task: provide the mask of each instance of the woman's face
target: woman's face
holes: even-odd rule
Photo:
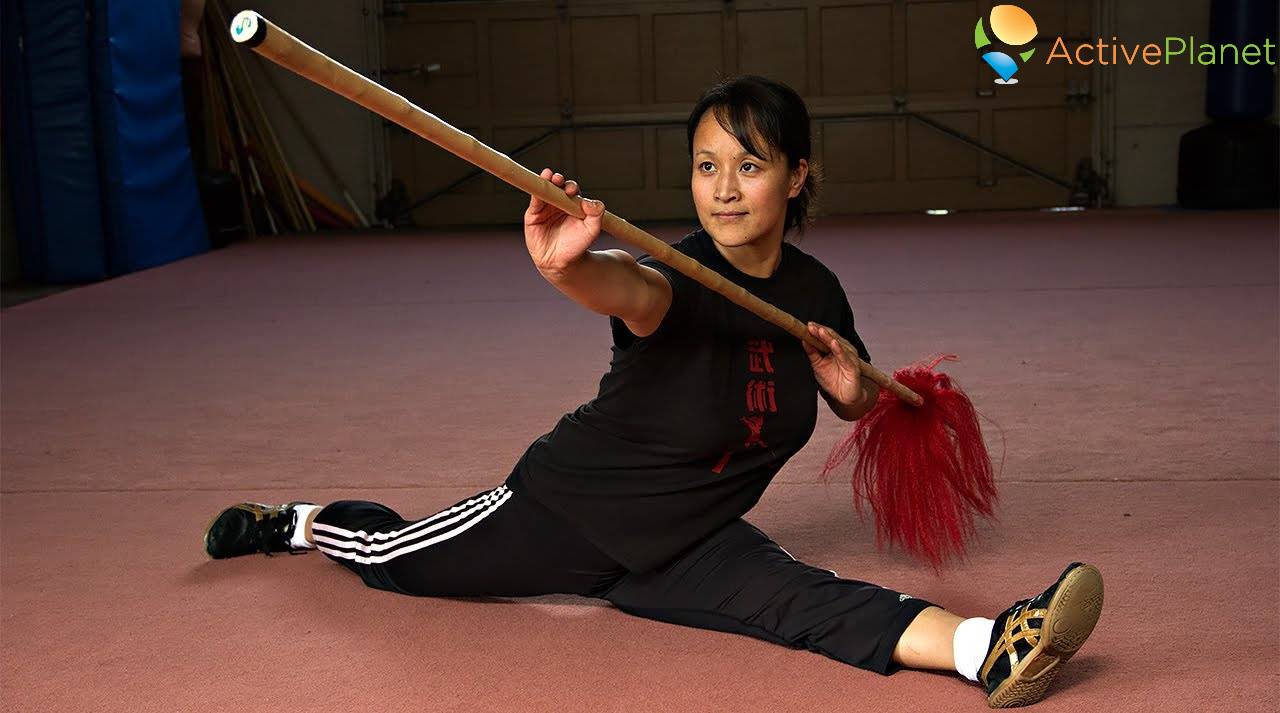
[[[763,240],[768,245],[775,236],[780,245],[786,216],[787,201],[799,194],[807,176],[807,161],[802,158],[794,171],[788,169],[785,156],[777,150],[771,160],[748,154],[734,136],[719,125],[710,109],[701,118],[694,133],[691,188],[698,217],[702,225],[720,245],[736,247]],[[763,151],[768,148],[762,140],[753,137],[758,149]]]

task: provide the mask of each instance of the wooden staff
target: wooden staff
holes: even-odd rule
[[[317,187],[300,177],[294,177],[306,199],[320,206],[338,220],[344,223],[344,227],[355,227],[359,225],[363,227],[369,227],[367,223],[361,224],[357,222],[357,216],[331,200],[326,194]]]
[[[319,141],[276,82],[272,73],[263,69],[262,74],[275,93],[277,100],[293,120],[299,132],[311,147],[313,153],[333,185],[338,189],[349,210],[336,210],[336,206],[326,203],[324,207],[346,220],[345,214],[349,212],[353,217],[349,223],[363,227],[370,227],[370,223],[351,194],[349,188],[337,171]],[[301,178],[295,175],[294,179],[305,196],[313,200],[317,199],[315,186],[308,187]]]
[[[525,193],[533,195],[580,219],[585,217],[580,196],[570,197],[560,188],[471,136],[410,102],[403,97],[339,63],[301,41],[252,10],[243,10],[232,19],[230,33],[233,40],[252,49],[260,55],[378,114],[483,169]],[[706,287],[825,353],[830,349],[822,340],[809,334],[805,324],[789,314],[754,296],[741,287],[607,210],[602,219],[603,230],[649,254]],[[914,406],[923,406],[923,398],[875,367],[859,359],[862,375]],[[845,348],[856,356],[858,350],[837,335]]]

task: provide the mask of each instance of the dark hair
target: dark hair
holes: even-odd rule
[[[694,134],[703,114],[710,110],[718,123],[748,151],[760,157],[772,159],[776,150],[786,156],[788,168],[794,170],[802,158],[809,162],[808,176],[798,195],[788,200],[783,236],[794,227],[801,236],[812,219],[812,214],[822,180],[821,169],[811,158],[810,118],[804,100],[787,85],[756,75],[740,75],[721,80],[704,92],[695,105],[688,120],[687,133],[689,155],[692,160]],[[765,142],[763,153],[752,139],[753,132]]]

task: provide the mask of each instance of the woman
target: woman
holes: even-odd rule
[[[674,247],[805,322],[830,349],[822,354],[649,256],[636,260],[623,250],[589,251],[600,232],[603,203],[584,199],[582,220],[532,197],[524,218],[525,244],[537,270],[555,287],[590,310],[609,316],[614,344],[611,367],[593,400],[574,410],[530,446],[504,483],[422,520],[407,521],[386,506],[362,501],[271,506],[244,502],[222,512],[205,533],[206,550],[214,558],[315,548],[357,573],[372,587],[418,596],[525,596],[562,592],[605,599],[627,613],[686,625],[741,633],[808,650],[886,675],[904,666],[955,671],[985,687],[992,707],[1033,703],[1093,629],[1101,609],[1102,583],[1096,568],[1073,562],[1044,593],[1013,605],[995,618],[963,618],[923,600],[800,562],[743,518],[784,463],[808,441],[816,423],[817,392],[841,419],[857,420],[875,404],[879,389],[861,378],[857,358],[842,349],[838,334],[869,360],[841,282],[817,260],[783,239],[788,232],[803,233],[820,179],[810,160],[809,116],[801,98],[787,86],[745,75],[716,84],[698,101],[687,123],[693,199],[701,226]],[[542,176],[577,197],[579,184],[545,168]]]

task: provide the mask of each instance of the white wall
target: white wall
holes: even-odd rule
[[[339,188],[330,180],[307,140],[283,106],[274,88],[261,73],[267,72],[311,132],[364,213],[372,220],[376,198],[384,190],[379,177],[385,164],[382,119],[355,104],[248,51],[245,56],[259,96],[294,172],[341,203]],[[379,0],[252,0],[227,3],[231,15],[242,9],[253,9],[309,45],[358,72],[375,78],[381,63]]]

